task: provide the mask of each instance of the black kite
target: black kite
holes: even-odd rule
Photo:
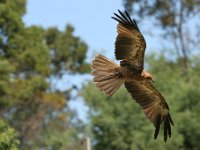
[[[152,81],[153,79],[150,73],[144,71],[144,56],[146,45],[145,40],[138,27],[135,20],[132,20],[127,12],[123,13],[119,10],[119,15],[114,13],[115,17],[111,17],[119,22],[117,29],[117,33],[118,33],[115,44],[115,56],[117,60],[120,60],[120,65],[118,65],[101,55],[96,56],[92,63],[91,68],[93,69],[92,74],[94,77],[93,81],[98,89],[106,94],[106,95],[111,96],[119,89],[122,84],[124,84],[126,88],[131,95],[134,100],[143,108],[144,112],[151,122],[154,124],[155,128],[154,138],[156,139],[158,135],[161,123],[165,124],[164,125],[164,139],[166,143],[167,137],[171,137],[171,123],[173,126],[173,122],[169,113],[169,108],[164,98],[154,86]]]

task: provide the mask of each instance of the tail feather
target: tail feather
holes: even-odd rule
[[[95,57],[95,60],[93,60],[91,68],[94,69],[102,70],[106,70],[109,71],[111,69],[117,69],[115,68],[119,66],[118,65],[112,62],[103,56],[101,55],[99,55]]]
[[[111,96],[119,89],[122,83],[120,82],[116,79],[117,80],[111,79],[109,80],[108,80],[100,82],[96,82],[96,87],[101,91],[105,93],[106,95]]]
[[[92,62],[91,68],[93,69],[92,74],[94,76],[93,80],[95,84],[98,89],[106,94],[106,95],[111,96],[118,90],[123,83],[123,80],[120,78],[119,73],[119,65],[118,65],[111,61],[107,58],[101,55],[99,55],[95,57],[95,58]]]
[[[119,89],[123,82],[118,82],[120,81],[116,80],[115,81],[114,80],[112,84],[110,84],[110,88],[107,90],[106,91],[107,93],[106,94],[110,96],[112,95]]]

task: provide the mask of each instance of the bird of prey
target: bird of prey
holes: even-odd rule
[[[156,139],[159,133],[160,126],[163,122],[164,128],[164,141],[166,142],[168,137],[171,137],[171,125],[174,125],[170,115],[169,110],[168,104],[166,103],[165,99],[160,93],[153,85],[153,78],[151,74],[144,70],[144,56],[146,45],[145,40],[138,27],[135,20],[130,18],[130,16],[127,12],[123,13],[118,9],[119,14],[114,13],[115,17],[111,17],[118,22],[117,29],[118,34],[115,43],[115,54],[116,60],[121,60],[119,65],[111,61],[103,55],[96,56],[91,65],[92,70],[93,80],[97,88],[108,96],[112,96],[120,87],[124,83],[125,87],[131,95],[134,100],[141,106],[148,119],[152,122],[155,128],[154,139]]]

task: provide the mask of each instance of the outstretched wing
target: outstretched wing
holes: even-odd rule
[[[111,17],[114,19],[119,22],[117,29],[118,34],[115,43],[115,56],[117,60],[124,60],[133,68],[140,68],[140,73],[142,72],[143,68],[144,60],[144,56],[146,45],[145,40],[138,27],[135,20],[130,18],[129,14],[125,11],[125,14],[123,14],[119,9],[119,15],[115,13],[114,12],[115,17]]]
[[[167,140],[167,136],[171,137],[171,123],[173,126],[173,122],[169,113],[169,108],[164,98],[156,89],[151,82],[147,81],[149,80],[141,77],[137,77],[137,78],[138,79],[126,82],[125,81],[125,86],[128,91],[131,95],[133,99],[135,99],[137,103],[139,103],[142,108],[143,108],[144,112],[146,115],[154,125],[155,126],[155,130],[154,137],[156,139],[158,135],[161,123],[163,122],[164,126],[164,137],[165,143]]]

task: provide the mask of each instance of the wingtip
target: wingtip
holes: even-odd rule
[[[167,142],[168,130],[169,126],[168,126],[167,122],[164,122],[164,141]],[[168,120],[167,119],[167,121],[168,121]]]
[[[154,139],[157,139],[157,137],[159,133],[161,121],[161,115],[158,115],[156,120],[155,129],[154,135]]]
[[[129,12],[128,14],[127,10],[125,10],[126,15],[129,16]]]
[[[167,139],[168,137],[171,138],[171,125],[174,125],[170,115],[169,112],[167,115],[163,116],[164,126],[164,141],[167,142]]]
[[[121,15],[122,11],[119,9],[118,10],[118,11]],[[123,11],[127,14],[128,14],[127,10]]]
[[[164,138],[165,144],[167,141],[167,137]]]
[[[171,114],[168,114],[168,118],[171,124],[174,126],[174,124],[170,115]]]
[[[164,133],[163,138],[164,136],[164,141],[166,144],[168,136],[170,139],[171,137],[171,125],[174,125],[171,118],[169,114],[162,116],[159,115],[156,120],[155,126],[154,139],[157,139],[159,132],[161,123],[163,122],[164,126]],[[161,119],[162,117],[162,121]]]

